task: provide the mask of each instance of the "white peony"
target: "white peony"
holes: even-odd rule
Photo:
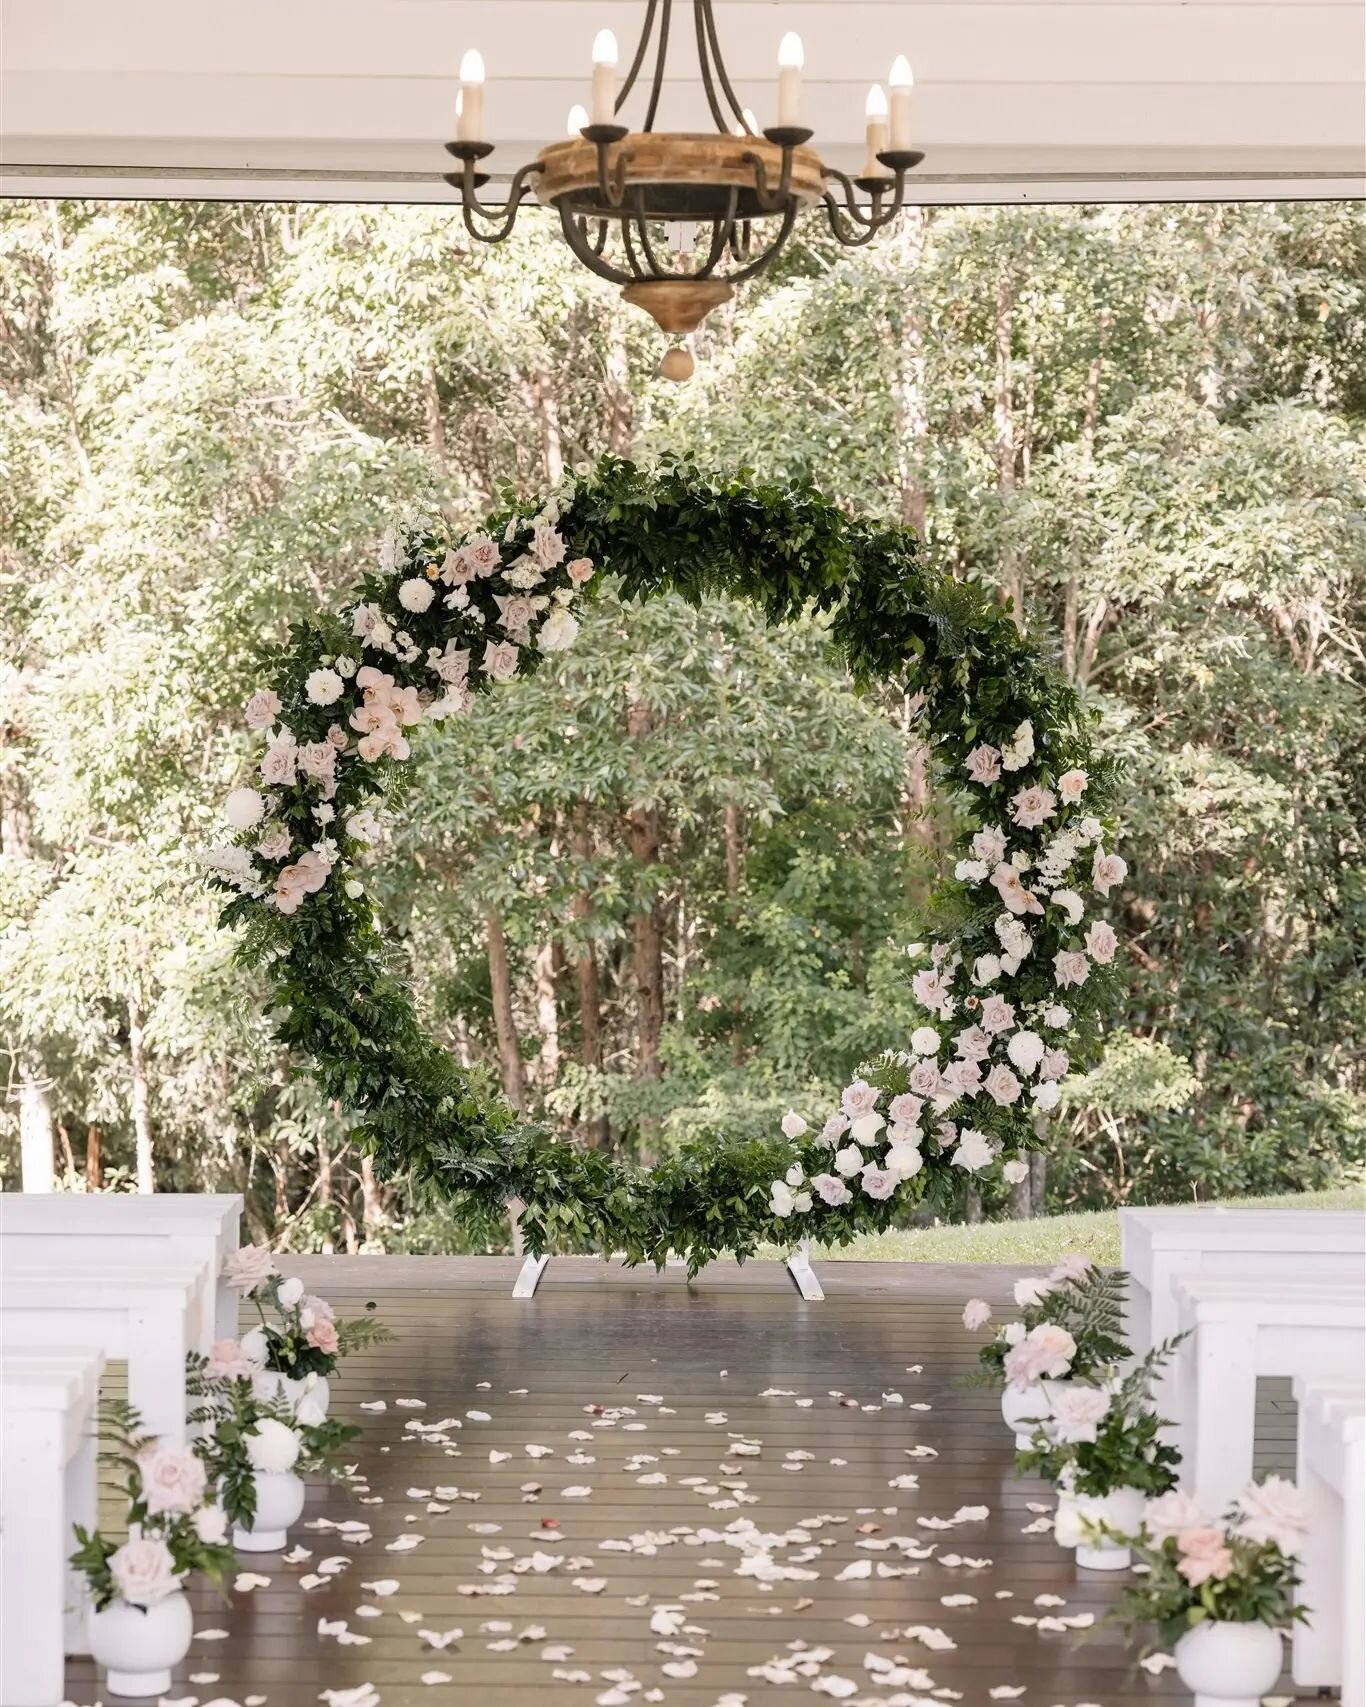
[[[1015,1032],[1007,1044],[1007,1053],[1014,1066],[1027,1075],[1033,1072],[1043,1060],[1046,1051],[1043,1039],[1031,1029]]]
[[[555,606],[541,625],[537,634],[537,643],[541,651],[551,653],[567,650],[573,646],[579,631],[579,622],[563,606]]]
[[[129,1540],[109,1558],[109,1568],[115,1586],[122,1599],[133,1606],[151,1607],[181,1588],[181,1578],[176,1572],[172,1555],[165,1542],[156,1537],[137,1537]]]
[[[990,1165],[996,1154],[995,1147],[986,1135],[974,1129],[965,1128],[954,1154],[953,1165],[975,1174]]]
[[[1059,1444],[1078,1444],[1095,1442],[1099,1425],[1109,1412],[1111,1405],[1110,1395],[1098,1389],[1080,1384],[1046,1382],[1042,1384],[1050,1406],[1048,1433]]]
[[[304,1283],[297,1277],[291,1277],[282,1281],[277,1290],[277,1294],[280,1304],[288,1309],[296,1304],[303,1295],[304,1291]]]
[[[916,1054],[924,1056],[936,1054],[940,1045],[940,1034],[933,1027],[923,1026],[915,1029],[911,1037],[911,1047]]]
[[[204,1506],[194,1513],[192,1521],[195,1532],[199,1540],[206,1545],[217,1545],[226,1541],[228,1532],[228,1520],[225,1512],[219,1506]]]
[[[924,1157],[916,1145],[901,1140],[890,1145],[884,1158],[884,1166],[904,1178],[911,1178],[919,1172],[924,1164]]]
[[[265,1473],[282,1473],[290,1470],[297,1460],[301,1449],[300,1437],[295,1431],[274,1418],[264,1417],[257,1422],[254,1430],[244,1437],[247,1455],[253,1469]]]
[[[331,705],[338,699],[343,691],[344,685],[342,677],[336,670],[329,668],[321,668],[310,673],[305,682],[306,695],[311,702],[320,706]]]
[[[808,1124],[805,1119],[794,1111],[790,1111],[784,1115],[781,1124],[781,1129],[784,1135],[791,1140],[796,1140],[805,1135],[808,1129]]]
[[[414,577],[401,582],[398,591],[398,600],[405,610],[419,615],[430,607],[435,597],[434,589],[429,581],[422,577]]]
[[[836,1171],[846,1179],[862,1171],[865,1159],[856,1144],[850,1144],[836,1151],[834,1161]]]
[[[260,792],[250,787],[239,787],[229,793],[225,802],[225,819],[232,828],[243,831],[250,829],[260,822],[264,814],[265,802]]]
[[[885,1124],[885,1118],[875,1110],[855,1118],[850,1128],[850,1137],[857,1143],[871,1143]]]
[[[1031,1087],[1031,1095],[1038,1109],[1044,1112],[1050,1112],[1058,1106],[1061,1096],[1061,1089],[1058,1081],[1046,1081]]]

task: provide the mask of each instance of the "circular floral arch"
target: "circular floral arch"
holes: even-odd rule
[[[386,1176],[402,1174],[467,1212],[517,1201],[527,1248],[613,1252],[659,1264],[675,1250],[695,1269],[720,1251],[749,1255],[761,1241],[838,1240],[887,1225],[919,1198],[944,1198],[952,1170],[1019,1178],[1022,1151],[1040,1146],[1065,1074],[1093,1045],[1114,980],[1115,932],[1090,911],[1126,874],[1111,846],[1112,768],[1092,750],[1092,715],[988,591],[925,565],[913,531],[850,517],[812,487],[705,475],[681,460],[646,469],[612,457],[567,480],[535,513],[508,506],[465,537],[426,517],[401,524],[342,616],[317,615],[295,626],[246,708],[246,723],[266,742],[257,780],[227,798],[232,839],[204,855],[216,885],[233,893],[222,922],[243,928],[240,957],[267,970],[280,1040],[309,1057],[322,1092],[359,1118],[357,1135]],[[926,1019],[862,1071],[829,1118],[791,1112],[771,1140],[694,1139],[649,1170],[564,1140],[512,1110],[486,1071],[462,1068],[420,1025],[396,956],[379,930],[358,867],[377,831],[376,812],[411,768],[410,736],[574,644],[577,607],[609,572],[626,598],[723,593],[752,600],[773,622],[822,611],[857,683],[888,680],[912,695],[920,731],[957,806],[956,862],[934,893],[923,943],[907,949],[907,974]]]

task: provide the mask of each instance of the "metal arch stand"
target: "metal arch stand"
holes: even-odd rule
[[[807,1301],[824,1301],[825,1295],[810,1261],[809,1241],[803,1239],[785,1260],[785,1265],[801,1297]],[[532,1299],[551,1259],[549,1253],[538,1256],[526,1255],[512,1290],[513,1299]]]

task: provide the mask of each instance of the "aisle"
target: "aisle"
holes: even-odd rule
[[[510,1299],[514,1263],[497,1259],[312,1259],[288,1265],[351,1316],[373,1297],[398,1339],[354,1358],[336,1387],[336,1413],[364,1424],[349,1484],[312,1487],[294,1555],[248,1558],[229,1604],[197,1595],[195,1643],[169,1698],[179,1706],[305,1707],[331,1691],[332,1707],[411,1707],[456,1699],[477,1707],[524,1707],[552,1687],[563,1707],[661,1701],[677,1707],[761,1707],[806,1699],[881,1703],[1022,1701],[1025,1707],[1106,1707],[1186,1699],[1170,1676],[1137,1672],[1117,1633],[1102,1629],[1078,1648],[1078,1627],[1099,1618],[1116,1589],[1103,1575],[1079,1573],[1046,1533],[1047,1490],[1015,1479],[995,1395],[954,1385],[973,1362],[975,1343],[958,1322],[963,1300],[973,1292],[1005,1307],[1012,1275],[1000,1269],[860,1264],[824,1265],[827,1303],[803,1304],[778,1265],[716,1266],[689,1289],[680,1271],[629,1274],[589,1260],[553,1262],[533,1302]],[[67,1690],[79,1707],[99,1699],[89,1664],[71,1665]]]

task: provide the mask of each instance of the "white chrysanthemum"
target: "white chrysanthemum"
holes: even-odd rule
[[[305,689],[307,696],[312,703],[322,706],[333,704],[341,695],[344,685],[342,677],[334,668],[321,668],[310,673],[305,682]]]
[[[264,815],[265,803],[262,794],[251,787],[240,787],[231,791],[225,800],[225,819],[231,827],[238,830],[247,830],[259,823]]]
[[[405,610],[417,614],[424,612],[432,605],[435,594],[430,582],[422,577],[413,577],[401,583],[398,590],[398,600]]]
[[[301,1447],[300,1437],[296,1432],[274,1418],[264,1417],[258,1421],[253,1431],[243,1438],[248,1458],[254,1470],[266,1473],[282,1473],[290,1470],[297,1461]]]

